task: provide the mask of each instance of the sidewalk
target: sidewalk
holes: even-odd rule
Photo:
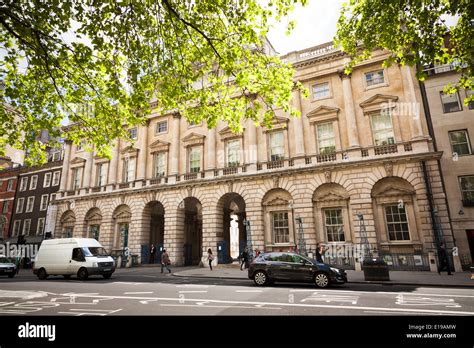
[[[390,281],[365,281],[363,272],[348,270],[347,273],[349,283],[368,284],[381,284],[404,285],[417,285],[439,287],[472,287],[474,290],[474,280],[471,280],[471,272],[457,272],[450,276],[443,272],[441,276],[438,273],[428,272],[390,271]],[[189,277],[208,278],[248,280],[248,273],[246,269],[242,271],[238,268],[222,266],[215,266],[211,272],[208,268],[197,268],[176,272],[172,275],[179,277]]]

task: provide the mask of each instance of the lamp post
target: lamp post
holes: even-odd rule
[[[251,227],[250,220],[246,219],[244,219],[243,222],[246,229],[247,248],[248,254],[249,263],[252,262],[253,258],[253,250],[251,238]]]
[[[303,223],[303,219],[299,216],[298,215],[295,219],[295,220],[298,225],[298,252],[302,255],[307,255],[306,251],[306,247],[304,237]]]
[[[290,202],[289,200],[288,208],[291,209],[291,213],[292,219],[293,228],[294,240],[295,248],[297,248],[297,244],[296,231],[295,221],[293,220],[294,212],[294,204],[292,199]]]

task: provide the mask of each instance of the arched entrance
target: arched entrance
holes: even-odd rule
[[[186,197],[180,204],[179,208],[181,211],[179,214],[184,221],[184,265],[199,265],[203,253],[202,246],[202,204],[196,197]]]
[[[219,226],[219,230],[222,231],[222,241],[218,242],[218,263],[230,263],[237,259],[246,246],[247,239],[244,221],[246,219],[245,206],[245,201],[239,194],[231,192],[226,194],[219,199],[217,206],[217,211],[222,214],[221,226]]]
[[[132,216],[130,208],[124,204],[117,207],[112,215],[114,223],[114,230],[113,251],[120,253],[126,248],[128,248],[129,234],[129,230]]]
[[[141,257],[142,263],[160,263],[161,252],[164,247],[164,217],[165,211],[161,202],[157,201],[150,201],[145,207],[143,211],[143,238],[141,246]],[[150,260],[150,250],[151,244],[155,245],[157,253],[156,252],[154,260]]]
[[[102,221],[102,217],[101,212],[99,208],[92,208],[87,212],[86,217],[86,235],[85,233],[86,238],[93,238],[99,241],[100,235],[100,229]]]
[[[64,238],[72,238],[74,234],[74,227],[76,220],[74,212],[72,210],[68,210],[62,214],[61,219],[60,217],[61,228],[60,232]]]

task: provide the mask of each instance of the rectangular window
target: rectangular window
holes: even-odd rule
[[[44,231],[45,225],[45,218],[39,218],[38,221],[36,235],[42,235]]]
[[[28,189],[32,190],[35,190],[37,186],[38,176],[39,175],[33,175],[35,176],[31,176],[30,184],[30,188]]]
[[[327,122],[329,123],[317,124],[317,137],[319,153],[322,154],[333,153],[336,149],[335,136],[333,128],[333,122]]]
[[[2,214],[7,214],[8,212],[10,201],[4,201],[3,208],[2,212],[4,213]]]
[[[167,126],[168,122],[166,121],[160,121],[162,122],[158,122],[156,126],[155,133],[156,134],[166,133],[168,129],[167,130]]]
[[[377,146],[395,144],[395,141],[393,129],[391,117],[391,114],[387,112],[381,112],[381,113],[374,115],[371,117],[373,137],[374,139],[374,145]]]
[[[48,201],[49,195],[47,194],[41,196],[40,209],[42,211],[46,210],[48,205]]]
[[[343,224],[342,209],[328,209],[324,210],[325,216],[325,228],[328,242],[341,242],[345,241],[344,228]]]
[[[45,173],[43,185],[43,187],[50,187],[51,183],[51,173]]]
[[[472,97],[470,96],[474,95],[474,91],[470,90],[466,90],[466,97]],[[468,102],[468,107],[470,110],[474,109],[474,100]]]
[[[365,73],[365,76],[366,86],[369,87],[385,83],[384,74],[384,70],[382,69],[383,70],[378,70]]]
[[[93,238],[97,240],[99,240],[100,229],[100,225],[90,225],[89,228],[89,238]]]
[[[61,160],[61,151],[54,151],[52,154],[52,159],[53,163],[54,161],[58,161]]]
[[[240,162],[240,140],[238,139],[233,139],[235,140],[231,140],[227,141],[227,165],[228,167],[232,167],[239,166]]]
[[[31,196],[27,198],[27,203],[25,212],[28,213],[28,212],[32,212],[33,210],[35,198],[35,196]]]
[[[56,186],[59,185],[60,181],[60,177],[61,173],[60,171],[55,171],[53,174],[52,186]]]
[[[103,164],[98,164],[97,167],[96,184],[98,187],[106,185],[107,175],[106,164],[102,163]]]
[[[24,222],[22,231],[22,235],[27,236],[28,236],[30,232],[31,220],[32,219],[25,219]]]
[[[470,144],[467,130],[461,130],[457,131],[453,131],[449,132],[449,137],[452,149],[452,152],[455,153],[460,156],[463,155],[470,155],[471,153],[471,148]]]
[[[20,186],[20,191],[26,191],[28,182],[28,177],[23,177],[22,179],[21,177]]]
[[[288,212],[274,212],[272,215],[272,223],[274,240],[275,244],[282,243],[289,243],[289,233],[288,216]]]
[[[14,179],[9,179],[7,185],[7,191],[12,191],[13,189],[13,185]]]
[[[74,168],[73,171],[73,177],[72,186],[72,190],[77,190],[79,189],[81,185],[82,173],[82,168]]]
[[[19,198],[17,202],[16,209],[16,213],[22,213],[23,211],[24,202],[24,198],[22,197],[23,198]]]
[[[284,142],[284,133],[281,131],[277,132],[274,132],[270,133],[269,137],[270,137],[269,141],[270,147],[270,161],[275,161],[280,160],[284,158],[285,151]]]
[[[320,99],[325,98],[330,96],[330,94],[329,83],[324,83],[320,84],[317,84],[313,86],[313,98],[316,99]]]
[[[197,147],[193,147],[189,148],[189,156],[188,154],[189,160],[189,172],[192,173],[196,173],[201,171],[201,148],[202,147],[198,146]]]
[[[165,175],[166,171],[166,152],[158,152],[153,154],[153,177],[156,178],[160,177]]]
[[[123,161],[123,182],[126,183],[131,182],[135,180],[135,159],[136,158],[133,157],[129,158],[125,158]]]
[[[80,141],[76,148],[76,151],[83,151],[84,149],[84,143],[85,145],[84,141]]]
[[[21,220],[15,220],[14,222],[12,234],[14,236],[18,236],[20,231],[21,224]]]
[[[128,130],[130,139],[135,140],[137,139],[137,128],[132,128]]]
[[[399,241],[410,240],[409,229],[406,211],[405,212],[405,207],[400,208],[398,204],[391,205],[385,206],[385,210],[387,229],[390,241]]]
[[[463,202],[467,203],[474,204],[474,175],[470,175],[472,176],[465,176],[459,177],[459,179],[461,191]]]
[[[444,92],[440,92],[441,99],[444,113],[448,113],[455,112],[463,110],[462,109],[459,97],[458,92],[456,92],[452,94],[445,94]]]

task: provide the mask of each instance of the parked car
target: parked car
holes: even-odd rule
[[[248,272],[248,277],[253,280],[257,286],[262,286],[271,284],[277,281],[294,282],[313,282],[317,287],[324,288],[332,284],[342,284],[347,282],[347,277],[346,272],[342,269],[336,268],[324,263],[320,263],[313,259],[295,253],[287,252],[271,252],[262,254],[251,263]]]
[[[8,275],[9,278],[13,278],[15,276],[16,272],[16,265],[13,260],[10,259],[4,256],[0,256],[0,275]]]

